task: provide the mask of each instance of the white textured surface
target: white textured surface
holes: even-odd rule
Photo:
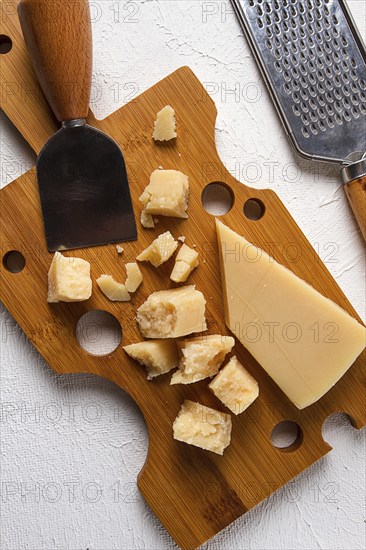
[[[168,549],[176,547],[136,490],[135,480],[146,456],[147,436],[143,420],[136,406],[120,389],[105,381],[89,376],[56,376],[45,364],[6,311],[2,309],[1,342],[1,413],[2,549],[64,550]],[[188,64],[211,92],[219,111],[217,123],[217,146],[224,162],[230,171],[254,187],[270,187],[277,192],[361,316],[365,318],[365,258],[360,235],[352,218],[335,169],[300,161],[288,143],[228,1],[204,2],[196,0],[120,1],[92,2],[94,21],[94,49],[93,109],[97,117],[103,117],[181,65]],[[360,549],[365,547],[365,433],[354,430],[343,416],[332,418],[325,426],[324,437],[334,447],[334,451],[258,507],[236,522],[207,545],[211,549]],[[1,178],[4,185],[32,166],[36,158],[2,116],[1,151]],[[354,0],[350,4],[361,30],[365,34],[365,2]],[[240,99],[228,92],[236,87],[240,92]]]

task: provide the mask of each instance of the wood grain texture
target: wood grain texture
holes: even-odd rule
[[[366,176],[364,176],[354,180],[350,182],[345,185],[345,190],[352,209],[356,218],[360,228],[363,236],[366,242]]]
[[[90,91],[92,71],[92,41],[89,5],[88,0],[20,0],[17,8],[26,45],[43,91],[57,119],[63,121],[80,118],[86,118],[89,108]]]
[[[134,318],[136,309],[153,291],[175,286],[169,279],[173,259],[157,269],[144,263],[140,265],[145,281],[129,303],[111,303],[97,288],[95,280],[102,273],[110,273],[118,280],[124,280],[124,263],[130,261],[161,232],[169,229],[175,237],[186,235],[188,245],[196,244],[202,262],[189,279],[207,298],[208,333],[228,333],[224,321],[218,251],[213,217],[202,208],[201,194],[208,182],[221,181],[232,189],[235,199],[232,209],[221,219],[255,244],[271,252],[277,261],[285,265],[356,317],[356,312],[274,192],[267,190],[254,190],[236,181],[221,163],[215,147],[214,128],[217,112],[213,103],[200,83],[188,68],[184,67],[105,119],[98,122],[90,113],[88,121],[112,136],[122,148],[126,160],[136,218],[142,210],[138,198],[148,181],[151,172],[159,166],[181,170],[189,176],[191,189],[188,220],[161,218],[155,230],[144,230],[138,223],[138,241],[124,244],[125,253],[118,258],[114,245],[65,253],[90,260],[94,292],[88,302],[51,304],[46,303],[48,271],[52,256],[46,249],[34,168],[1,191],[2,219],[0,238],[2,258],[8,251],[19,250],[25,256],[26,266],[22,272],[13,275],[1,264],[2,298],[6,306],[47,362],[57,373],[90,372],[109,379],[127,391],[142,409],[149,433],[148,457],[137,481],[140,491],[180,547],[188,549],[197,547],[331,450],[321,437],[322,423],[332,413],[342,411],[348,413],[357,427],[362,427],[366,421],[364,394],[366,355],[362,355],[334,388],[316,404],[302,411],[297,410],[238,341],[233,351],[260,383],[260,396],[246,412],[233,419],[232,442],[223,457],[174,441],[172,437],[172,424],[185,398],[219,409],[225,410],[208,389],[206,380],[189,386],[169,386],[170,374],[148,383],[144,370],[125,354],[120,346],[141,340]],[[81,349],[75,337],[76,324],[83,313],[96,309],[108,311],[118,319],[123,329],[122,343],[110,356],[94,357]],[[174,106],[177,115],[178,137],[174,142],[155,144],[151,138],[153,121],[157,111],[167,104]],[[270,435],[273,427],[284,418],[298,422],[303,432],[302,442],[285,453],[271,446]],[[27,118],[44,111],[37,104],[25,105],[21,113],[16,93],[13,108],[7,102],[8,112],[19,129]],[[260,221],[249,221],[242,213],[247,198],[261,199],[267,209]],[[37,151],[40,141],[36,131],[27,133],[28,140]],[[13,56],[13,61],[20,67],[27,62]],[[22,44],[15,44],[18,55],[24,55]]]

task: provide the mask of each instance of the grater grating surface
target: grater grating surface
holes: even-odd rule
[[[337,0],[232,0],[238,16],[258,62],[284,124],[298,152],[304,157],[336,162],[346,162],[349,155],[366,152],[366,52],[345,3]]]

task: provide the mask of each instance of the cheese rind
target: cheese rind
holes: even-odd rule
[[[153,266],[157,267],[168,260],[172,255],[175,251],[178,245],[177,241],[173,237],[169,231],[161,234],[153,241],[149,247],[144,250],[137,256],[137,260],[142,261],[149,261]]]
[[[116,282],[111,275],[103,274],[96,281],[99,287],[103,293],[108,299],[112,301],[116,301],[125,302],[130,301],[130,296],[125,285],[121,283]]]
[[[345,311],[264,252],[216,219],[223,287],[226,324],[296,406],[302,409],[312,404],[322,397],[344,374],[364,349],[366,341],[366,329]]]
[[[83,259],[72,257],[65,257],[59,252],[55,252],[48,274],[48,290],[47,301],[50,303],[56,303],[61,301],[66,302],[74,302],[83,301],[89,299],[92,293],[92,282],[90,276],[90,263]]]
[[[157,117],[154,123],[153,139],[156,141],[168,141],[177,137],[176,129],[175,110],[169,105],[167,105],[157,113]]]
[[[172,272],[169,278],[175,282],[185,282],[191,273],[199,264],[198,259],[198,252],[184,244],[183,244],[180,249],[176,257],[175,264]]]
[[[178,342],[182,355],[179,365],[179,370],[172,375],[171,384],[188,384],[196,382],[215,375],[218,371],[225,358],[226,354],[230,352],[235,343],[234,338],[230,336],[214,335],[206,335],[185,340]]]
[[[259,394],[259,389],[257,381],[251,375],[238,360],[234,355],[230,360],[221,370],[209,385],[209,388],[220,401],[236,415],[245,411],[255,400]]]
[[[189,189],[189,182],[188,177],[179,171],[173,170],[155,170],[151,175],[149,183],[142,194],[139,199],[144,205],[143,214],[158,215],[182,218],[187,218],[188,199]]]
[[[192,285],[168,290],[154,292],[148,298],[137,310],[137,320],[141,334],[147,338],[175,338],[187,335],[196,332],[201,332],[207,329],[205,317],[205,306],[206,302],[202,293],[194,288],[196,287]]]
[[[193,402],[189,400],[185,400],[178,415],[173,424],[173,435],[176,440],[222,455],[226,447],[230,444],[232,424],[230,415],[221,412],[201,404]]]
[[[127,354],[144,366],[147,370],[148,374],[147,378],[150,380],[160,375],[164,374],[177,367],[178,363],[178,351],[175,341],[171,340],[151,340],[133,344],[123,347]]]
[[[127,278],[125,282],[125,286],[128,292],[131,293],[135,292],[142,282],[143,281],[143,277],[139,267],[137,263],[132,262],[130,263],[126,263],[125,266],[127,274]]]

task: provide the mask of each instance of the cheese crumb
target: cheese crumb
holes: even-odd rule
[[[192,333],[205,331],[207,328],[205,317],[205,306],[206,302],[203,295],[200,291],[196,290],[194,285],[167,290],[154,292],[148,298],[137,310],[137,322],[142,335],[147,338],[175,338],[187,335]]]
[[[176,440],[222,455],[226,447],[230,444],[232,424],[230,415],[218,411],[195,402],[189,400],[185,400],[178,415],[173,424],[173,435]]]
[[[240,414],[250,406],[259,395],[259,390],[257,382],[237,359],[234,355],[227,364],[213,380],[208,386],[218,399],[236,415]]]
[[[135,292],[142,282],[143,281],[143,277],[139,267],[137,263],[133,262],[134,263],[126,263],[125,266],[127,274],[127,278],[125,284],[127,291],[131,293]]]
[[[190,384],[215,375],[217,374],[222,364],[227,353],[229,353],[235,344],[234,338],[230,336],[214,335],[208,335],[184,340],[178,343],[181,348],[182,356],[179,365],[179,370],[172,375],[171,384]]]
[[[151,214],[147,214],[145,210],[142,210],[140,218],[141,225],[145,228],[149,228],[147,229],[153,228],[155,227],[153,218]]]
[[[89,299],[92,293],[92,282],[90,276],[90,263],[83,259],[74,257],[65,257],[59,252],[55,252],[48,274],[48,291],[47,300],[49,303],[64,302],[74,302],[83,301]]]
[[[177,283],[186,281],[190,274],[199,264],[198,259],[198,254],[195,250],[188,247],[187,245],[183,244],[178,252],[173,270],[170,276],[170,279]]]
[[[142,261],[149,261],[153,266],[157,267],[168,260],[172,255],[175,251],[178,245],[177,241],[173,237],[169,231],[161,234],[153,241],[149,247],[144,250],[137,256],[137,260]]]
[[[168,141],[177,137],[176,128],[175,110],[169,105],[167,105],[157,113],[157,117],[154,123],[153,139],[156,141]]]
[[[116,282],[111,275],[102,274],[96,281],[101,290],[106,296],[109,300],[114,301],[119,301],[123,302],[130,301],[130,296],[125,285],[120,283]]]
[[[174,340],[151,340],[149,341],[145,341],[123,347],[127,354],[137,361],[142,365],[146,367],[148,373],[147,377],[149,380],[158,376],[164,374],[177,367],[178,363],[178,353],[176,344]]]
[[[124,248],[119,245],[116,245],[116,248],[117,252],[119,255],[123,253],[124,249]]]
[[[178,239],[180,241],[183,243],[185,242],[186,238],[185,236],[179,236]]]
[[[187,218],[187,214],[189,189],[189,182],[188,177],[181,172],[174,170],[155,170],[150,177],[150,182],[146,187],[139,199],[143,204],[145,214],[166,216],[170,217]]]

